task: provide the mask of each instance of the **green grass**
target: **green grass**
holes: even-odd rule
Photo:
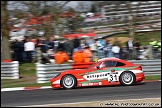
[[[16,87],[32,86],[50,86],[50,83],[45,83],[41,84],[36,82],[36,65],[33,63],[26,63],[24,64],[20,64],[19,67],[19,74],[20,78],[18,79],[1,79],[1,88]]]
[[[50,86],[50,82],[44,83],[37,83],[36,80],[36,75],[35,64],[33,63],[24,63],[26,64],[21,64],[19,70],[20,68],[20,78],[18,79],[1,79],[1,88],[5,88],[20,87],[27,87],[31,86],[29,87],[36,86]],[[145,80],[161,80],[161,75],[157,75],[155,76],[145,76]]]
[[[161,75],[155,75],[153,76],[145,76],[145,80],[161,80]]]
[[[134,39],[138,39],[140,42],[142,46],[146,46],[149,45],[149,42],[151,38],[155,38],[155,40],[161,40],[161,31],[158,31],[154,32],[148,32],[140,33],[136,33]],[[127,34],[121,34],[113,35],[113,37],[129,37],[129,36],[128,32]]]

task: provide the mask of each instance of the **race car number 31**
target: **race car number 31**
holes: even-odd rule
[[[118,81],[118,77],[117,74],[111,74],[109,75],[108,76],[108,82],[117,82]]]

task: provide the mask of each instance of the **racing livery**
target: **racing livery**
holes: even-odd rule
[[[124,60],[112,57],[113,58],[106,58],[100,59],[89,67],[90,68],[84,69],[66,70],[58,74],[52,78],[50,80],[52,89],[53,88],[62,88],[69,89],[77,87],[86,86],[93,86],[112,85],[123,85],[127,86],[132,85],[136,83],[140,82],[144,80],[144,73],[142,70],[142,69],[141,65],[132,63]]]

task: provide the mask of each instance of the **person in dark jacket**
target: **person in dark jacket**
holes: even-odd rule
[[[64,47],[66,51],[66,52],[71,60],[72,60],[73,48],[73,43],[71,39],[66,39],[64,43]]]
[[[73,43],[74,47],[73,45],[74,49],[73,52],[75,52],[76,51],[79,46],[80,48],[80,39],[76,36],[74,40],[73,39]]]
[[[138,39],[137,39],[135,43],[134,42],[134,46],[136,53],[136,58],[138,61],[139,57],[140,51],[139,52],[141,44]]]
[[[128,58],[129,60],[133,59],[133,48],[134,44],[133,46],[133,41],[131,37],[129,37],[129,39],[126,43],[127,50],[129,53],[129,57]]]

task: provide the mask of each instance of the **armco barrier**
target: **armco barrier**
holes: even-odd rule
[[[87,68],[94,63],[92,62],[88,63],[80,63],[64,64],[42,64],[36,63],[36,69],[37,79],[37,83],[42,83],[49,82],[50,78],[54,77],[57,73],[62,72],[63,70],[78,69],[82,69]]]
[[[38,64],[37,62],[36,66],[37,82],[38,83],[44,83],[49,82],[50,79],[56,75],[57,75],[57,73],[64,71],[62,70],[78,69],[83,69],[88,67],[94,63],[92,62],[88,63],[81,63],[73,64],[75,63],[71,64]],[[130,60],[128,61],[136,64],[141,64],[142,66],[142,68],[145,74],[145,76],[152,75],[161,75],[161,59],[157,59],[159,60]]]
[[[142,65],[142,70],[144,71],[145,75],[145,76],[154,75],[161,75],[161,59],[158,59],[154,60],[130,60],[128,61],[133,63]]]
[[[1,79],[19,79],[19,62],[18,61],[15,61],[11,62],[1,62]]]

